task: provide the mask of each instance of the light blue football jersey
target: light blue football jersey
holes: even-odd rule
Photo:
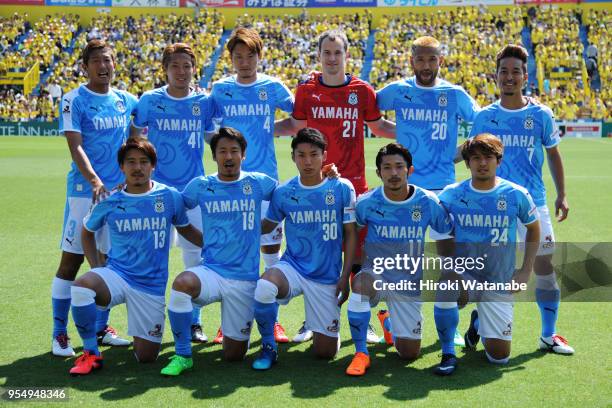
[[[137,105],[133,122],[135,126],[140,128],[148,127],[147,137],[155,146],[158,158],[153,177],[157,181],[181,190],[194,178],[204,175],[203,156],[205,144],[204,139],[204,133],[213,131],[211,100],[206,94],[193,92],[184,98],[174,98],[167,93],[167,85],[144,93]]]
[[[559,131],[556,125],[552,111],[546,106],[529,102],[524,108],[516,110],[509,110],[505,108],[498,101],[483,109],[477,116],[470,133],[470,138],[482,133],[489,133],[500,138],[504,146],[503,158],[497,173],[499,176],[526,188],[530,193],[536,205],[541,206],[546,205],[546,191],[542,176],[542,168],[544,160],[544,153],[543,148],[551,148],[560,143]]]
[[[259,278],[259,259],[261,227],[261,201],[269,201],[278,182],[263,173],[249,172],[242,172],[238,180],[230,182],[221,181],[216,174],[196,178],[190,182],[182,193],[186,208],[191,209],[199,205],[201,209],[204,243],[202,252],[203,264],[227,279],[255,281]]]
[[[356,206],[356,220],[359,225],[368,227],[365,243],[365,250],[367,259],[365,265],[370,269],[375,258],[394,258],[398,255],[406,255],[417,258],[423,256],[427,229],[432,228],[442,234],[449,233],[452,228],[451,219],[435,194],[419,187],[415,186],[413,192],[409,198],[403,201],[393,201],[386,197],[382,186],[359,197]],[[386,270],[384,278],[389,281],[396,281],[401,279],[412,280],[422,279],[422,264],[418,264],[418,270],[405,271],[399,270]]]
[[[470,179],[447,186],[438,197],[453,218],[454,224],[453,234],[455,238],[458,256],[475,258],[480,257],[485,257],[484,268],[473,267],[468,273],[477,279],[492,282],[508,282],[514,273],[516,252],[516,234],[517,222],[529,224],[537,220],[537,209],[528,191],[524,187],[498,177],[498,183],[493,189],[486,191],[473,189]]]
[[[274,122],[276,108],[291,113],[293,109],[293,96],[286,86],[277,79],[263,74],[258,74],[256,81],[251,84],[245,85],[238,83],[235,76],[226,77],[214,83],[212,88],[211,95],[215,111],[215,117],[221,117],[221,127],[232,127],[240,131],[247,141],[246,158],[242,165],[242,170],[262,172],[278,181],[278,172],[273,140],[274,132]]]
[[[377,92],[377,104],[382,111],[396,111],[397,141],[409,150],[413,157],[414,172],[410,178],[411,183],[430,190],[438,190],[455,181],[455,166],[453,162],[456,150],[458,131],[460,120],[472,122],[479,108],[474,99],[462,88],[439,78],[434,87],[424,87],[417,84],[415,77],[393,82]]]
[[[93,207],[84,220],[84,227],[93,232],[102,228],[104,224],[108,225],[111,244],[107,266],[116,272],[131,286],[141,291],[158,296],[164,295],[168,278],[168,263],[172,225],[185,226],[189,224],[182,198],[179,192],[173,188],[154,182],[153,187],[149,192],[142,194],[129,194],[125,190],[116,192]]]
[[[94,170],[109,191],[124,180],[117,161],[117,153],[121,145],[127,138],[131,121],[131,116],[137,104],[137,98],[130,93],[112,88],[107,94],[101,94],[91,91],[84,84],[64,95],[60,107],[60,118],[59,129],[62,134],[68,131],[81,133],[82,139],[82,146]],[[91,183],[83,177],[74,161],[67,177],[67,197],[92,197]]]
[[[281,259],[294,267],[296,271],[306,278],[324,284],[336,284],[342,271],[343,224],[355,222],[354,208],[355,200],[355,191],[350,181],[342,178],[330,180],[326,178],[317,186],[303,186],[298,175],[275,189],[266,217],[273,222],[281,223],[285,219],[285,232],[287,240],[287,247]]]

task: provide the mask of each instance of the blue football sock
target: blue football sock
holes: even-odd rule
[[[352,339],[355,345],[356,352],[361,352],[369,355],[367,348],[367,334],[368,326],[370,321],[371,313],[369,310],[364,312],[357,312],[349,310],[348,313],[348,318]]]
[[[549,337],[556,333],[556,325],[560,302],[560,292],[558,289],[548,290],[540,289],[536,288],[536,301],[540,310],[542,325],[542,337]]]
[[[96,315],[97,309],[95,303],[91,303],[83,306],[72,306],[72,312],[74,323],[83,342],[83,349],[99,356],[95,326],[96,322]]]
[[[280,305],[276,302],[274,303],[275,307],[275,322],[278,322],[279,320],[279,307]]]
[[[202,306],[195,304],[194,303],[192,314],[191,325],[201,325],[201,312]]]
[[[53,324],[53,339],[60,334],[67,334],[67,326],[70,308],[71,300],[70,298],[64,299],[60,299],[52,298]]]
[[[474,327],[477,332],[478,332],[479,328],[479,319],[478,317],[474,320],[473,325]]]
[[[272,303],[263,303],[256,300],[255,303],[255,312],[254,314],[262,340],[262,345],[269,344],[276,348],[276,344],[274,336],[274,326],[276,319],[278,307],[276,302]]]
[[[175,312],[169,309],[168,314],[175,343],[175,353],[180,356],[188,358],[191,358],[192,354],[191,345],[191,329],[190,327],[192,319],[192,312]]]
[[[104,310],[99,310],[98,308],[96,318],[96,332],[99,332],[103,330],[107,327],[109,319],[110,309]]]
[[[443,354],[455,354],[454,343],[454,337],[459,321],[459,314],[458,307],[448,308],[440,308],[434,305],[434,318],[439,339],[441,343]]]

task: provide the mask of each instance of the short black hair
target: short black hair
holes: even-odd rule
[[[520,60],[522,64],[523,73],[527,73],[528,52],[525,48],[520,45],[508,44],[499,51],[496,56],[496,73],[499,72],[500,64],[502,59],[509,58],[516,58]]]
[[[242,154],[246,153],[247,142],[241,132],[234,128],[230,127],[221,127],[218,132],[213,135],[210,141],[213,159],[216,157],[216,148],[218,143],[222,138],[226,138],[237,142],[241,149]]]
[[[308,127],[299,130],[297,134],[292,140],[291,144],[292,152],[296,149],[298,145],[304,143],[308,143],[314,145],[318,147],[323,151],[325,151],[327,147],[327,142],[323,134],[318,130],[314,128],[308,128]]]
[[[145,138],[141,137],[132,137],[127,140],[119,149],[117,158],[120,166],[124,165],[125,157],[129,150],[133,149],[141,151],[150,161],[152,166],[155,167],[157,161],[157,157],[155,147],[150,141]]]
[[[378,152],[376,158],[376,164],[377,170],[381,170],[381,164],[384,156],[393,155],[399,155],[403,157],[405,161],[408,168],[412,167],[412,156],[410,152],[405,147],[398,143],[390,143],[381,148]]]

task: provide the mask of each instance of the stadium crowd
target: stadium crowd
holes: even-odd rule
[[[432,35],[442,42],[446,60],[439,74],[450,82],[462,85],[484,107],[496,99],[494,55],[505,43],[521,43],[521,30],[526,26],[530,29],[533,46],[531,50],[543,67],[545,80],[539,89],[531,79],[526,93],[536,95],[556,112],[558,119],[572,120],[583,118],[606,119],[611,117],[610,90],[604,85],[588,96],[581,78],[583,47],[578,34],[582,23],[587,29],[589,42],[596,53],[594,63],[601,68],[594,71],[603,85],[609,83],[612,58],[607,33],[610,13],[606,10],[581,13],[570,9],[514,7],[494,13],[483,6],[427,14],[409,13],[383,17],[376,33],[373,64],[369,79],[376,90],[392,81],[412,75],[409,62],[409,49],[405,44],[420,35]],[[89,27],[79,32],[78,16],[47,16],[30,27],[26,16],[0,20],[1,72],[14,67],[28,68],[36,61],[40,61],[42,74],[50,67],[52,71],[38,96],[23,96],[17,91],[3,90],[0,117],[5,120],[53,120],[58,116],[57,98],[51,95],[58,85],[64,93],[83,82],[83,73],[79,65],[79,56],[69,45],[74,38],[74,49],[81,49],[90,38],[107,38],[118,53],[115,86],[138,95],[163,83],[160,57],[164,46],[174,41],[184,40],[193,45],[201,67],[208,67],[223,30],[224,16],[216,11],[203,10],[199,17],[170,15],[161,17],[147,16],[122,18],[104,14],[94,19]],[[260,66],[263,72],[280,78],[291,90],[313,70],[317,70],[316,37],[326,29],[340,28],[346,31],[351,46],[348,71],[359,76],[362,70],[368,36],[372,25],[372,15],[367,11],[343,16],[309,15],[305,12],[297,16],[246,15],[239,17],[237,24],[254,26],[261,33],[265,46]],[[231,73],[231,63],[225,49],[212,78],[216,80]],[[10,46],[21,33],[29,33],[17,51],[11,51]]]

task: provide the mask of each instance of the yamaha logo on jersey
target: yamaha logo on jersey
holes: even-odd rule
[[[335,203],[335,197],[332,190],[328,190],[326,194],[325,201],[327,205],[334,205]]]
[[[200,116],[201,112],[200,108],[200,104],[196,102],[197,103],[193,103],[192,108],[192,115],[195,116]]]
[[[525,119],[524,124],[524,128],[527,130],[532,130],[534,127],[534,121],[532,117],[530,116],[529,116]]]
[[[442,93],[438,98],[438,103],[440,107],[445,107],[448,105],[448,101],[446,93]]]
[[[125,112],[126,110],[126,108],[124,102],[121,100],[117,100],[115,104],[116,105],[116,109],[121,113]]]
[[[260,89],[258,92],[258,96],[261,101],[265,101],[269,98],[268,97],[267,93],[265,89]]]
[[[500,196],[497,202],[497,210],[500,211],[506,211],[507,207],[507,203],[505,198],[504,196]]]
[[[352,105],[356,105],[358,102],[358,98],[356,93],[350,93],[348,99],[348,103]]]
[[[242,188],[243,194],[247,195],[251,195],[252,193],[252,187],[249,181],[245,181],[242,186]]]
[[[163,213],[165,209],[163,199],[163,197],[156,197],[154,205],[155,212],[159,213]]]
[[[421,207],[413,207],[412,211],[411,216],[413,222],[420,222],[422,218],[422,214],[420,208]]]

